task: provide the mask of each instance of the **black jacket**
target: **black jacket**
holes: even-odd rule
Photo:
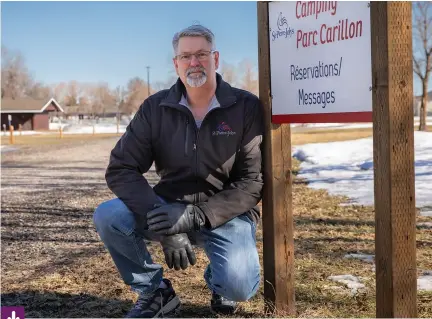
[[[218,227],[233,218],[246,212],[257,222],[259,217],[259,211],[256,206],[261,199],[263,186],[262,165],[263,117],[261,104],[256,96],[246,91],[231,87],[217,74],[217,83],[216,98],[220,104],[219,108],[212,109],[205,117],[199,130],[189,109],[179,103],[181,97],[185,92],[185,88],[180,79],[169,89],[160,91],[146,99],[111,152],[110,160],[106,173],[107,186],[135,214],[142,218],[159,201],[156,194],[171,201],[178,200],[197,205],[206,216],[212,228]],[[149,169],[154,161],[160,181],[152,188],[143,176]]]

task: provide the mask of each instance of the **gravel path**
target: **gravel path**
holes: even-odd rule
[[[33,280],[50,272],[62,265],[72,264],[78,257],[91,256],[104,250],[92,222],[93,211],[100,202],[115,197],[107,188],[104,176],[110,153],[118,138],[110,137],[87,141],[80,141],[59,145],[48,145],[23,147],[18,151],[2,153],[1,190],[2,194],[1,217],[2,288],[9,283],[18,283],[30,278]],[[156,176],[150,173],[154,180]]]

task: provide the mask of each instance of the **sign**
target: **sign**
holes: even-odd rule
[[[372,77],[371,54],[370,3],[366,2],[311,1],[290,1],[286,2],[269,2],[269,35],[272,103],[272,123],[364,122],[372,122]]]

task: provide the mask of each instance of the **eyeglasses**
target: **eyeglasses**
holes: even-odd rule
[[[182,54],[175,56],[179,61],[184,62],[186,63],[191,61],[193,56],[195,56],[199,61],[204,62],[202,61],[207,61],[212,53],[217,52],[213,50],[211,51],[202,51],[195,53],[191,54],[187,53],[186,54]]]

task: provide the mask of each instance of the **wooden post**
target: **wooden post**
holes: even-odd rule
[[[272,109],[270,66],[269,24],[268,9],[268,2],[257,2],[258,20],[259,78],[259,96],[264,108],[265,124],[264,149],[264,182],[263,205],[263,238],[264,248],[263,252],[264,268],[264,292],[266,312],[283,311],[283,316],[295,316],[294,273],[294,254],[292,196],[291,147],[291,139],[290,124],[271,124]]]
[[[373,131],[374,165],[375,217],[376,291],[376,317],[417,317],[416,292],[416,221],[414,175],[414,135],[413,112],[412,24],[412,8],[410,2],[380,2],[371,2],[371,20],[373,95]]]
[[[9,143],[12,144],[14,144],[14,126],[12,125],[9,126],[10,136]]]

